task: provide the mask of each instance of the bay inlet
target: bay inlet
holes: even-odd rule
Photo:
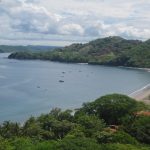
[[[63,109],[74,109],[79,107],[85,102],[93,101],[97,98],[106,94],[117,93],[126,94],[128,95],[149,84],[150,80],[150,73],[144,70],[134,69],[130,68],[108,67],[95,65],[79,64],[73,64],[61,63],[46,61],[41,61],[37,60],[33,61],[29,60],[25,61],[13,60],[6,59],[9,54],[3,53],[0,56],[0,123],[6,120],[17,121],[22,122],[32,115],[32,116],[36,116],[42,113],[48,113],[52,108],[59,107]]]

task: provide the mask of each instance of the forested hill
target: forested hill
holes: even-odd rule
[[[78,109],[73,113],[72,110],[66,110],[62,111],[61,109],[57,108],[52,109],[49,114],[43,114],[38,117],[31,117],[21,125],[22,124],[6,121],[2,124],[0,124],[0,150],[150,150],[150,111],[149,105],[145,105],[144,103],[138,102],[131,98],[124,95],[116,94],[112,94],[104,96],[93,101],[88,103],[84,103],[82,107]]]
[[[120,37],[115,36],[113,37],[109,37],[95,40],[85,44],[73,44],[69,46],[62,48],[58,48],[54,50],[56,51],[50,52],[45,52],[36,54],[32,53],[24,52],[14,53],[9,56],[9,58],[22,59],[38,59],[56,61],[64,62],[83,63],[95,64],[104,65],[119,66],[140,67],[150,68],[150,40],[148,40],[144,42],[137,40],[127,40]]]

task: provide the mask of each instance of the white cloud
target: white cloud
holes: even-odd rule
[[[69,35],[83,35],[84,34],[84,30],[81,25],[77,24],[67,24],[60,26],[60,30],[59,28],[60,34]]]
[[[48,40],[63,41],[61,40],[68,41],[81,39],[81,42],[95,38],[108,36],[115,35],[119,35],[127,38],[142,39],[146,39],[150,38],[150,9],[150,3],[145,0],[106,0],[67,0],[43,0],[3,0],[0,4],[0,27],[1,31],[0,36],[0,44],[5,40],[14,41],[18,40],[21,41],[25,41],[23,40],[35,42],[37,39],[41,44]]]

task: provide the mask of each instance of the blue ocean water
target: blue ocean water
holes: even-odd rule
[[[42,113],[48,113],[52,108],[59,107],[63,109],[72,109],[80,107],[82,103],[91,101],[103,95],[112,93],[116,93],[129,94],[144,86],[150,82],[150,73],[142,70],[116,67],[109,67],[94,65],[78,64],[56,63],[58,62],[42,61],[37,60],[35,61],[27,61],[11,60],[7,59],[8,53],[0,54],[0,122],[3,122],[4,120],[19,121],[21,122],[31,116],[36,116]]]

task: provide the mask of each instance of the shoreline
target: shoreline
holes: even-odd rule
[[[128,96],[135,99],[135,100],[143,102],[147,104],[150,104],[150,83],[141,88],[129,94]],[[150,73],[150,68],[138,68],[132,67],[128,67],[126,68],[137,69],[146,71]]]
[[[138,101],[141,101],[145,103],[150,104],[150,83],[140,89],[135,91],[128,95],[129,97],[133,98]]]
[[[145,71],[150,72],[150,68],[144,68],[132,67],[120,66],[117,67],[132,69],[142,70]]]
[[[135,99],[135,100],[143,102],[147,104],[150,104],[150,83],[141,88],[127,95],[130,97]],[[150,73],[150,68],[142,68],[132,67],[128,67],[120,66],[120,67],[132,69],[142,70]]]

